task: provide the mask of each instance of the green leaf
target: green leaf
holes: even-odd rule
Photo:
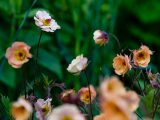
[[[11,67],[7,62],[8,61],[6,61],[3,67],[3,68],[0,73],[0,81],[2,82],[10,87],[15,87],[16,83],[15,78],[15,72],[14,68]]]
[[[60,79],[62,78],[62,72],[60,60],[56,57],[58,56],[56,56],[52,53],[50,53],[43,49],[40,49],[39,52],[39,64],[51,71],[57,74]]]

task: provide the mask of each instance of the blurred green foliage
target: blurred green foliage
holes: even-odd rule
[[[35,58],[32,59],[20,69],[15,69],[10,66],[5,59],[5,51],[12,43],[16,38],[16,41],[21,41],[25,42],[31,46],[31,53],[35,56],[36,46],[40,33],[40,29],[34,24],[34,20],[33,18],[37,10],[43,9],[49,12],[61,27],[61,29],[53,33],[47,33],[43,32],[40,48],[38,64],[38,78],[37,87],[42,78],[43,74],[47,75],[50,79],[65,83],[67,88],[73,88],[78,89],[82,86],[86,86],[86,81],[83,75],[80,77],[76,77],[67,72],[66,68],[73,58],[80,54],[84,54],[84,56],[88,57],[90,62],[87,68],[87,73],[89,76],[90,80],[93,85],[98,86],[100,78],[106,75],[110,75],[114,74],[112,66],[112,61],[116,54],[120,53],[122,50],[118,48],[116,40],[111,36],[109,42],[105,47],[100,47],[94,43],[93,36],[93,32],[98,29],[100,29],[117,36],[120,41],[121,47],[125,50],[125,54],[130,51],[126,49],[137,49],[142,44],[149,46],[151,50],[155,51],[151,63],[149,67],[156,71],[160,70],[159,66],[160,57],[160,53],[159,49],[160,45],[159,35],[160,21],[160,1],[156,0],[90,0],[35,0],[35,5],[31,8],[33,0],[0,0],[0,17],[1,21],[0,28],[0,93],[7,96],[12,100],[16,99],[20,94],[24,94],[24,80],[28,80],[27,90],[28,89],[32,88],[34,78],[35,64]],[[24,23],[17,35],[17,30],[24,19],[25,19]],[[30,13],[27,15],[27,11]]]

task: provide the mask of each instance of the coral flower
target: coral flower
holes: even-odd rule
[[[124,75],[127,71],[131,69],[132,67],[130,64],[130,60],[128,56],[127,55],[123,56],[121,55],[117,55],[113,60],[113,67],[115,70],[116,74],[120,75]]]
[[[83,116],[75,105],[69,104],[65,104],[63,105],[58,107],[54,109],[51,113],[48,118],[48,120],[85,120],[84,116]]]
[[[150,56],[152,55],[152,51],[147,47],[148,46],[142,45],[139,50],[134,50],[133,53],[133,60],[135,65],[138,66],[143,67],[147,67],[150,61]]]
[[[78,92],[80,99],[80,100],[86,104],[89,104],[90,102],[89,88],[88,87],[85,87],[81,88]],[[88,86],[90,87],[91,97],[91,101],[93,101],[96,96],[96,92],[93,86],[92,85]]]
[[[12,115],[15,120],[28,120],[32,112],[32,106],[29,102],[22,98],[19,98],[18,101],[13,103],[12,106],[11,111]]]
[[[52,99],[47,98],[49,99],[46,100],[42,99],[38,99],[37,101],[34,105],[36,110],[36,117],[40,120],[47,120],[48,115],[51,113],[51,108],[52,110],[51,103]]]
[[[76,75],[79,75],[81,71],[85,69],[87,66],[88,59],[85,57],[82,56],[84,55],[80,55],[75,58],[77,59],[72,60],[71,65],[70,63],[67,69],[70,73],[72,73]]]
[[[106,45],[104,44],[108,43],[109,40],[108,35],[106,32],[100,30],[96,30],[93,34],[94,35],[93,39],[94,39],[96,44],[102,45]]]
[[[125,88],[118,78],[114,76],[112,77],[111,77],[103,81],[100,86],[100,92],[103,97],[107,97],[109,95],[124,95],[126,92]]]
[[[29,52],[30,48],[30,46],[29,46],[23,42],[14,42],[11,47],[9,47],[6,51],[5,57],[8,59],[8,63],[13,67],[15,68],[19,68],[25,63],[29,61],[29,58],[32,58],[32,56]]]
[[[35,16],[35,18],[34,16],[35,24],[39,27],[44,31],[49,32],[53,32],[57,29],[60,29],[60,27],[55,20],[50,17],[52,16],[48,15],[50,14],[45,11],[38,11]]]

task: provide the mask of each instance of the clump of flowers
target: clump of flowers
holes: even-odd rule
[[[36,103],[34,104],[36,112],[36,116],[38,120],[47,120],[48,116],[51,112],[52,109],[51,102],[53,100],[48,98],[47,100],[42,99],[38,99]]]
[[[84,115],[83,117],[82,112],[81,114],[79,110],[75,105],[71,104],[65,104],[60,106],[56,108],[54,108],[54,109],[50,115],[49,114],[48,120],[85,120]]]
[[[32,106],[28,101],[23,98],[19,98],[18,101],[13,103],[12,106],[11,111],[12,115],[15,120],[28,120],[31,115],[33,110],[32,111]]]
[[[84,55],[80,55],[75,58],[77,59],[73,59],[71,63],[71,65],[70,63],[67,69],[70,73],[72,73],[76,75],[78,75],[82,72],[80,71],[83,71],[87,66],[88,59],[85,57],[82,56]]]
[[[6,51],[5,57],[8,59],[8,63],[14,68],[21,68],[24,63],[28,62],[31,57],[32,59],[32,53],[31,55],[29,51],[30,49],[30,45],[29,47],[26,43],[22,42],[14,42],[11,47],[9,47]]]
[[[96,30],[93,34],[94,35],[93,38],[96,44],[102,45],[106,45],[104,44],[108,43],[109,39],[108,34],[105,32],[100,30]]]
[[[133,60],[135,65],[141,67],[147,67],[149,63],[151,58],[150,57],[153,53],[152,52],[147,46],[143,45],[142,45],[139,50],[134,50],[133,53]]]
[[[49,32],[53,32],[58,29],[60,29],[60,27],[54,19],[52,19],[50,15],[48,15],[50,14],[45,11],[38,11],[35,16],[34,18],[35,22],[35,24],[39,27],[44,31]]]
[[[128,56],[127,55],[123,56],[121,55],[117,55],[113,60],[113,68],[114,68],[116,73],[119,75],[124,75],[127,71],[131,69],[132,67],[130,64],[130,60]]]
[[[89,104],[90,102],[89,88],[88,87],[85,87],[81,88],[78,92],[81,102],[86,103],[84,104]],[[91,97],[91,101],[93,101],[96,96],[96,92],[93,86],[92,85],[88,86],[90,87]]]

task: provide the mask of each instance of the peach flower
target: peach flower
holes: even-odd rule
[[[81,88],[78,92],[81,102],[85,102],[83,103],[88,104],[90,103],[89,88],[88,87],[85,87]],[[88,86],[90,87],[91,97],[91,101],[93,101],[96,96],[96,92],[93,86],[92,85]]]
[[[85,57],[82,56],[84,55],[80,55],[75,58],[77,59],[73,59],[71,63],[71,65],[70,63],[67,69],[70,73],[72,73],[76,75],[79,75],[81,71],[85,69],[87,66],[88,59]]]
[[[124,75],[127,71],[128,73],[128,69],[129,71],[132,67],[130,64],[130,60],[128,56],[127,55],[123,56],[121,55],[117,55],[113,60],[113,67],[115,70],[116,74],[120,75]]]
[[[11,113],[14,119],[17,120],[28,120],[33,110],[32,109],[32,105],[27,101],[23,98],[19,98],[17,102],[15,102],[12,104]]]
[[[94,120],[108,120],[108,118],[105,113],[101,113],[101,114],[94,117]]]
[[[109,40],[108,35],[106,32],[100,30],[96,30],[93,35],[94,35],[93,39],[94,39],[96,44],[102,45],[106,45],[104,44],[108,43]]]
[[[35,16],[35,18],[34,16],[35,24],[39,27],[44,31],[49,32],[53,32],[57,29],[60,29],[60,27],[55,20],[50,17],[52,16],[48,15],[50,14],[45,11],[38,11]]]
[[[133,60],[135,65],[138,66],[143,67],[147,67],[149,63],[151,58],[149,57],[152,55],[152,51],[147,47],[148,46],[142,45],[139,50],[134,50],[133,53]]]
[[[29,61],[29,58],[32,58],[32,56],[29,52],[30,48],[30,46],[29,46],[23,42],[14,42],[11,47],[9,47],[6,51],[5,57],[8,59],[8,63],[13,67],[15,68],[19,68],[22,67],[23,64]]]
[[[69,104],[64,104],[54,109],[50,115],[49,114],[48,120],[85,120],[84,116],[83,116],[75,105]]]

